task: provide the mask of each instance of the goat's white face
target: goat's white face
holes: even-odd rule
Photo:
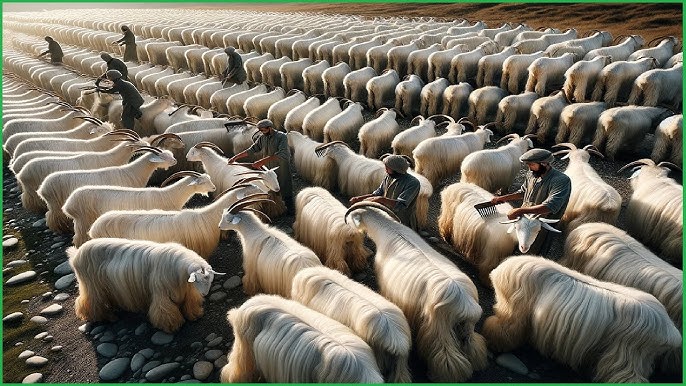
[[[200,149],[193,147],[188,152],[186,156],[186,160],[193,162],[197,161],[201,161],[200,154]]]
[[[507,233],[511,233],[512,231],[516,231],[520,252],[524,253],[528,252],[531,246],[536,239],[542,227],[553,232],[559,233],[561,232],[548,224],[551,223],[555,223],[560,220],[554,220],[542,218],[537,218],[533,215],[526,214],[517,219],[508,229]]]
[[[209,269],[205,268],[200,268],[196,270],[189,272],[188,282],[193,284],[196,289],[204,296],[208,294],[214,278],[214,274],[223,275],[224,273],[215,272],[210,268]]]
[[[275,168],[269,170],[264,173],[263,176],[264,185],[270,190],[275,192],[279,192],[280,188],[277,175],[274,171],[279,167],[275,167]]]
[[[149,157],[149,161],[153,163],[158,163],[158,168],[168,169],[169,167],[174,166],[177,162],[172,153],[168,150],[164,150],[159,154],[153,154]]]
[[[97,137],[101,136],[110,131],[111,131],[111,128],[104,126],[94,126],[89,130],[89,134],[91,134],[95,137]]]
[[[211,180],[209,174],[203,174],[198,177],[194,177],[189,183],[190,186],[196,186],[197,191],[204,196],[208,196],[208,193],[216,191],[216,187]]]
[[[236,214],[229,213],[228,209],[224,209],[221,220],[217,226],[222,230],[235,230],[237,225],[239,224],[242,219],[240,216],[240,212]]]

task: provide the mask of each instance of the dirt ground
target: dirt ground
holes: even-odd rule
[[[274,11],[344,13],[371,17],[386,16],[461,18],[484,21],[491,27],[497,27],[506,22],[524,22],[533,27],[577,28],[580,34],[596,29],[608,30],[615,36],[622,34],[641,34],[647,41],[665,35],[682,36],[682,4],[674,4],[423,4],[404,3],[362,4],[356,3],[266,4],[194,4],[194,8],[235,8]],[[31,324],[5,325],[3,331],[3,382],[20,382],[29,372],[40,371],[44,376],[43,383],[99,383],[98,372],[109,361],[96,353],[97,339],[76,330],[83,322],[76,319],[73,309],[74,299],[79,292],[72,286],[66,292],[72,296],[62,303],[64,312],[41,327]],[[52,273],[54,267],[66,260],[63,248],[52,248],[59,241],[69,245],[71,235],[61,236],[31,225],[43,217],[22,209],[16,189],[16,180],[7,168],[5,159],[3,167],[3,235],[12,234],[19,238],[18,248],[3,252],[3,268],[11,261],[28,258],[34,270],[41,272],[34,284],[17,287],[3,287],[3,316],[19,310],[30,316],[54,302],[45,294],[54,290],[53,284],[58,277]],[[232,339],[232,331],[225,318],[227,309],[240,306],[246,299],[240,286],[226,291],[227,297],[219,301],[206,301],[205,314],[200,320],[186,323],[176,335],[172,344],[156,347],[161,360],[171,361],[179,356],[183,357],[182,366],[172,374],[175,380],[190,372],[194,362],[203,358],[204,352],[190,345],[212,333],[225,337],[220,349],[227,353]],[[520,375],[497,365],[492,356],[487,369],[475,373],[467,382],[490,383],[533,383],[590,382],[589,373],[580,373],[546,358],[527,345],[512,352],[530,369],[530,376]],[[131,332],[146,319],[144,315],[121,313],[119,322],[97,323],[114,332],[125,331],[126,339],[119,339],[119,355],[130,355],[151,346],[150,340],[153,330],[139,336]],[[627,162],[647,155],[653,140],[650,135],[642,144],[638,154],[615,162],[593,159],[591,163],[606,181],[618,190],[626,202],[631,193],[626,173],[618,174],[617,170]],[[209,259],[216,271],[242,276],[241,246],[234,234],[223,242]],[[484,312],[477,331],[485,318],[492,314],[493,291],[479,283],[474,269],[441,240],[432,240],[431,245],[469,275],[478,287],[480,303]],[[453,178],[436,187],[429,211],[430,225],[425,239],[439,237],[435,224],[440,208],[440,190],[458,179]],[[48,365],[38,370],[30,368],[17,358],[18,354],[27,349],[46,354],[50,361]],[[410,359],[414,382],[428,382],[425,365],[414,353]],[[353,276],[357,280],[376,289],[372,260],[368,269]],[[681,383],[682,375],[656,373],[650,381]],[[275,220],[275,226],[287,230],[292,226],[293,217],[283,217]],[[34,334],[45,330],[56,339],[49,343],[33,339]],[[128,371],[118,382],[140,382],[140,377]],[[295,174],[294,185],[296,192],[309,184]],[[553,258],[561,255],[562,243],[559,239],[553,246]],[[190,206],[205,205],[209,201],[202,199],[193,199]],[[206,382],[218,382],[218,373],[215,369]],[[60,352],[50,353],[49,348],[55,345],[64,346]],[[555,166],[564,170],[568,161],[556,161]],[[513,186],[521,184],[523,174],[519,174]],[[622,227],[624,220],[623,210],[618,225]],[[409,126],[409,120],[402,125]]]

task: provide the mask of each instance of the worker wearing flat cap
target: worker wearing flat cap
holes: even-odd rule
[[[417,231],[416,208],[416,203],[420,188],[420,183],[418,179],[407,172],[410,165],[409,161],[405,156],[397,155],[389,155],[382,158],[387,174],[382,181],[380,185],[375,191],[370,194],[360,196],[352,197],[349,202],[353,204],[363,200],[375,202],[379,203],[389,208],[396,214],[403,224]]]
[[[264,119],[257,122],[257,127],[261,134],[255,141],[251,147],[233,156],[228,162],[232,163],[243,158],[257,154],[261,158],[251,164],[253,168],[259,169],[265,166],[271,169],[275,169],[277,176],[280,189],[279,192],[286,206],[288,215],[293,215],[295,210],[292,184],[292,175],[290,167],[290,151],[286,134],[275,129],[272,121],[268,119]]]
[[[102,87],[96,82],[96,91],[112,94],[117,93],[121,95],[122,101],[122,112],[121,116],[122,124],[126,129],[134,130],[134,119],[140,119],[142,115],[141,107],[144,102],[143,98],[134,85],[130,82],[122,79],[122,74],[117,70],[108,70],[106,73],[107,78],[113,82],[113,86],[109,88]]]
[[[120,46],[125,45],[125,49],[123,57],[123,60],[126,61],[138,62],[136,47],[135,37],[133,33],[128,26],[124,25],[120,27],[124,34],[122,38],[112,43],[113,44],[117,44]]]
[[[115,70],[119,71],[121,75],[121,79],[128,81],[128,69],[125,63],[119,59],[112,57],[109,53],[103,52],[100,55],[103,61],[105,61],[107,65],[107,71],[98,78],[101,79],[105,79],[108,70]]]
[[[521,207],[512,209],[507,215],[509,219],[514,219],[526,214],[535,214],[550,219],[560,219],[564,213],[569,202],[571,191],[571,181],[568,176],[550,165],[555,159],[553,154],[549,150],[535,148],[526,152],[520,157],[520,161],[528,166],[528,170],[524,183],[518,191],[511,194],[495,197],[490,201],[495,204],[522,199]],[[542,228],[528,252],[530,254],[544,255],[548,253],[554,237],[554,233]]]
[[[45,39],[48,43],[48,49],[38,55],[39,58],[45,55],[50,54],[50,59],[51,63],[56,64],[61,64],[63,56],[64,56],[63,52],[59,43],[49,36],[45,36],[44,40]]]
[[[227,66],[221,75],[222,84],[224,85],[227,82],[235,83],[239,84],[244,82],[247,78],[246,70],[243,68],[243,64],[241,56],[236,52],[234,47],[228,46],[224,51],[227,55]]]

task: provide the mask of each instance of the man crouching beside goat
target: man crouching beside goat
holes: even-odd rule
[[[525,178],[525,182],[517,192],[501,196],[495,196],[490,203],[497,204],[517,200],[523,200],[521,207],[512,209],[506,216],[511,220],[515,220],[526,214],[544,216],[548,219],[560,219],[564,213],[569,201],[571,193],[571,181],[569,177],[551,166],[554,157],[550,151],[543,149],[531,149],[520,156],[520,161],[526,164],[529,170]],[[528,253],[536,255],[546,255],[551,247],[554,236],[551,232],[559,233],[559,231],[546,222],[542,222],[542,228],[536,239],[529,249]]]
[[[402,224],[416,231],[417,230],[416,207],[417,196],[420,190],[420,183],[418,179],[406,172],[410,164],[405,156],[397,155],[389,155],[382,159],[386,169],[386,175],[377,189],[370,194],[352,197],[349,202],[353,204],[363,200],[375,202],[382,204],[392,210],[399,218]]]

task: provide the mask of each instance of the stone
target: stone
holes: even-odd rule
[[[173,363],[168,363],[160,365],[148,371],[145,375],[146,380],[153,382],[159,382],[175,370],[180,367],[180,364],[176,362],[171,362]]]
[[[8,263],[7,266],[10,267],[16,267],[27,264],[28,262],[27,260],[19,259],[20,260],[15,260]]]
[[[68,261],[65,261],[54,268],[53,272],[57,275],[63,276],[73,272],[73,271]]]
[[[210,375],[214,368],[213,364],[211,362],[203,361],[197,361],[193,366],[193,376],[197,379],[202,381],[206,379]]]
[[[50,246],[50,249],[54,249],[64,246],[64,242],[60,241],[55,243]]]
[[[536,380],[541,380],[541,376],[539,374],[531,372],[530,372],[526,375],[530,378]]]
[[[195,342],[191,343],[190,347],[195,350],[200,349],[204,346],[203,345],[201,342]]]
[[[440,241],[441,240],[436,237],[429,237],[429,239],[428,240],[433,243],[439,243]]]
[[[28,350],[24,350],[23,352],[19,354],[18,358],[21,359],[26,359],[36,354],[34,353],[36,352]]]
[[[122,358],[117,358],[103,366],[99,373],[100,379],[104,381],[111,381],[116,380],[122,376],[129,366],[130,360],[129,358],[124,357]]]
[[[91,323],[89,322],[86,323],[78,327],[78,330],[83,333],[85,333],[89,331],[91,327]]]
[[[148,328],[148,324],[144,322],[137,327],[134,332],[136,336],[138,336],[142,335],[147,332]]]
[[[232,276],[224,282],[223,287],[223,288],[228,290],[236,288],[242,284],[241,278],[237,276]]]
[[[33,227],[35,228],[42,227],[46,224],[46,220],[45,218],[41,218],[33,223],[32,226]]]
[[[185,375],[183,375],[180,379],[180,381],[185,381],[193,378],[192,377],[192,376],[187,374]]]
[[[211,333],[204,339],[209,342],[213,340],[217,337],[217,334],[213,332],[214,333]]]
[[[8,239],[3,241],[2,244],[3,248],[10,248],[16,246],[17,242],[18,244],[18,239],[14,237],[12,237]]]
[[[142,371],[143,373],[147,373],[150,370],[160,365],[162,362],[158,360],[157,360],[147,363],[144,367],[143,365]]]
[[[227,364],[227,357],[226,355],[222,355],[214,361],[214,366],[217,368],[221,368]]]
[[[41,296],[44,300],[52,296],[52,292],[46,292],[41,295]]]
[[[63,308],[64,307],[58,304],[53,304],[49,306],[40,311],[39,314],[43,315],[47,315],[49,316],[57,314],[62,312]]]
[[[23,378],[22,383],[37,383],[41,382],[43,378],[43,374],[39,373],[32,373]]]
[[[42,332],[34,336],[34,339],[39,340],[41,340],[45,338],[50,333],[46,332]]]
[[[135,372],[142,368],[143,366],[147,360],[145,356],[140,353],[135,353],[131,361],[130,367],[133,372]]]
[[[33,280],[37,275],[38,274],[34,271],[30,270],[19,274],[12,277],[4,284],[9,285],[14,285],[26,282],[27,281]]]
[[[90,331],[90,335],[93,336],[97,335],[104,331],[106,327],[104,325],[100,325],[94,328]]]
[[[42,340],[46,342],[49,342],[53,340],[55,338],[51,335],[46,335],[48,336],[45,336]]]
[[[139,351],[139,353],[149,359],[152,358],[155,353],[153,349],[149,348],[147,348]]]
[[[213,293],[209,296],[209,300],[213,302],[222,300],[227,297],[227,294],[224,292],[220,292],[222,291]]]
[[[223,339],[224,338],[220,336],[210,341],[207,345],[209,347],[214,347],[220,345]]]
[[[106,342],[111,342],[116,339],[113,333],[113,332],[108,330],[103,333],[98,340],[103,343]]]
[[[527,367],[517,357],[510,353],[506,353],[498,356],[496,359],[497,364],[518,374],[527,375],[529,371]]]
[[[48,319],[42,316],[35,316],[31,318],[30,321],[39,324],[43,324],[47,323]]]
[[[65,293],[58,293],[54,298],[55,301],[63,301],[69,298],[70,296],[69,294]]]
[[[8,315],[3,318],[3,322],[6,322],[10,323],[18,321],[22,319],[24,315],[22,312],[14,312]]]
[[[101,343],[103,344],[100,344],[96,347],[96,351],[101,355],[108,358],[114,357],[117,353],[118,349],[117,345],[113,343]]]
[[[159,331],[154,334],[153,335],[151,339],[152,343],[156,345],[164,345],[170,343],[174,338],[174,336],[166,333],[162,331]]]
[[[220,357],[223,353],[223,351],[222,350],[218,350],[214,349],[216,350],[210,350],[205,353],[205,358],[209,360],[209,361],[213,361]]]
[[[47,364],[48,363],[48,359],[41,356],[31,356],[26,360],[26,364],[29,366],[36,367],[41,367]]]
[[[74,281],[75,275],[76,274],[72,273],[64,276],[63,276],[55,282],[55,287],[57,290],[61,290],[66,288],[70,286]]]
[[[58,352],[62,350],[63,348],[63,346],[59,345],[55,345],[57,346],[53,346],[50,350],[53,352]]]

